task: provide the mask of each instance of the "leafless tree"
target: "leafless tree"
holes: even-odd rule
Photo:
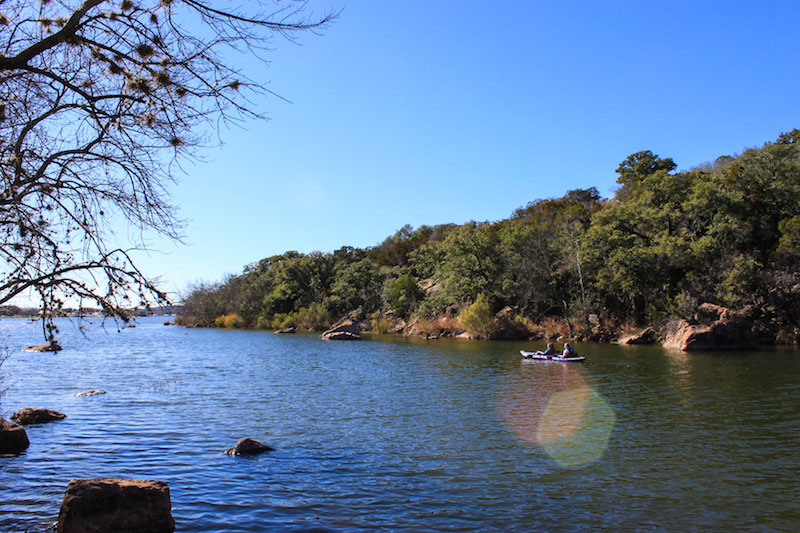
[[[235,54],[251,54],[264,60],[274,35],[292,37],[299,32],[320,30],[335,18],[333,12],[314,17],[300,1],[247,0],[245,12],[221,0],[0,0],[0,277],[0,305],[30,290],[41,300],[46,338],[53,340],[52,318],[69,301],[102,308],[106,314],[125,319],[131,307],[166,302],[167,296],[133,264],[130,247],[121,246],[113,228],[121,222],[134,233],[132,248],[144,247],[144,232],[153,231],[179,241],[183,226],[169,198],[169,188],[180,169],[180,161],[194,157],[222,123],[261,117],[252,105],[267,89],[230,63]]]

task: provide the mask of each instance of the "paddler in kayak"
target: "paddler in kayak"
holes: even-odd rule
[[[576,351],[568,344],[570,343],[564,343],[563,352],[560,357],[574,357],[578,355]]]
[[[535,352],[535,354],[540,355],[557,355],[557,352],[555,351],[553,343],[548,343],[545,350],[543,351],[539,351]]]

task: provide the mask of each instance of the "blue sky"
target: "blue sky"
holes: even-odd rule
[[[271,120],[221,132],[226,146],[203,150],[204,162],[191,165],[172,196],[186,222],[186,245],[151,239],[154,252],[137,256],[142,269],[176,293],[195,280],[214,281],[264,257],[290,250],[330,252],[344,245],[374,246],[403,226],[503,219],[532,200],[562,196],[567,190],[596,186],[603,196],[611,196],[616,186],[614,169],[628,154],[647,149],[674,160],[683,169],[775,139],[779,133],[800,126],[796,93],[800,80],[796,36],[800,21],[798,2],[690,1],[593,1],[553,2],[523,1],[311,0],[306,11],[317,14],[342,9],[341,17],[320,36],[300,35],[298,45],[276,37],[269,67],[245,58],[241,64],[289,102],[273,97],[255,103]]]

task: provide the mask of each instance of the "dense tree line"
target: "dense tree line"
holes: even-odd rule
[[[438,226],[404,227],[376,247],[365,249],[345,247],[330,253],[288,253],[266,258],[218,284],[196,286],[185,299],[184,320],[198,324],[270,328],[291,325],[317,330],[348,313],[419,320],[463,316],[462,325],[495,320],[498,312],[524,328],[555,316],[585,333],[603,324],[610,328],[628,325],[657,325],[672,317],[687,316],[701,303],[710,302],[736,308],[755,307],[768,314],[776,326],[775,334],[796,338],[800,317],[800,274],[800,130],[794,130],[759,148],[747,150],[739,156],[725,156],[687,171],[676,171],[676,163],[645,150],[631,155],[617,168],[619,188],[612,199],[602,199],[595,188],[568,191],[562,198],[538,200],[516,210],[510,218],[501,221]]]

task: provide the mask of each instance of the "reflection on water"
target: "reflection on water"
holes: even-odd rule
[[[61,329],[65,350],[56,355],[20,353],[22,346],[40,342],[38,325],[15,319],[0,322],[13,357],[3,366],[9,391],[0,405],[3,417],[27,405],[66,412],[67,420],[28,428],[31,447],[19,457],[0,457],[0,531],[44,531],[55,519],[69,478],[110,476],[159,479],[169,482],[178,531],[388,530],[575,530],[608,528],[618,530],[798,530],[800,407],[800,354],[795,349],[774,349],[746,354],[672,354],[657,347],[581,346],[588,360],[582,365],[520,360],[518,349],[532,347],[512,342],[429,341],[392,337],[353,343],[322,342],[316,335],[280,336],[265,332],[225,331],[164,327],[158,318],[141,320],[136,329],[91,328],[86,339],[67,324]],[[276,447],[275,451],[251,460],[228,457],[223,451],[245,435]],[[105,395],[77,399],[74,393],[89,389],[105,389]]]
[[[603,455],[614,424],[614,412],[602,396],[586,383],[581,374],[581,365],[543,360],[523,360],[521,371],[509,373],[500,396],[498,408],[505,422],[527,443],[538,443],[557,464],[563,467],[574,467],[587,464],[597,460]]]

